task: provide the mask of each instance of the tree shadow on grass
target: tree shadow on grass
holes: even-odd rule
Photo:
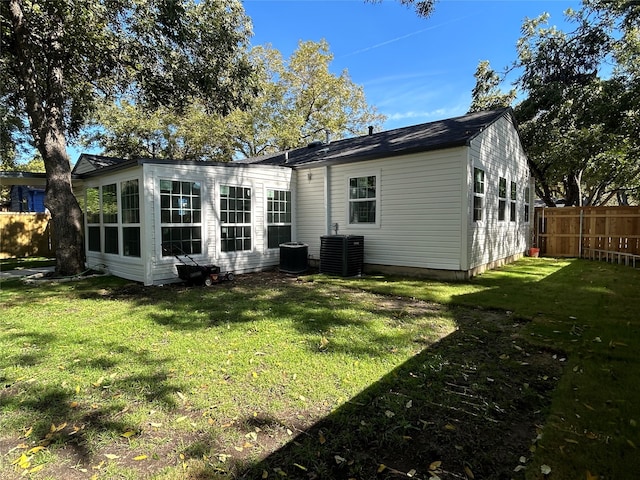
[[[428,478],[435,473],[441,478],[523,478],[514,469],[521,466],[520,457],[529,457],[531,445],[537,437],[536,426],[543,424],[550,402],[550,395],[561,373],[560,363],[553,352],[533,347],[519,336],[521,325],[506,313],[460,308],[453,309],[458,329],[400,366],[262,461],[240,468],[239,476],[246,479],[261,478],[265,471],[271,477],[286,474],[287,478],[347,478],[370,479],[393,478]]]

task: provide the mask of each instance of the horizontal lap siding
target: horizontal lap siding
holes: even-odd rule
[[[466,156],[464,147],[387,159],[336,166],[331,168],[331,192],[332,202],[330,223],[340,223],[340,234],[365,235],[365,263],[373,264],[437,269],[458,270],[460,266],[461,236],[461,204],[463,179],[459,176]],[[380,223],[378,227],[348,225],[347,181],[349,177],[369,175],[374,173],[379,174],[379,207]]]
[[[503,117],[491,125],[470,143],[469,198],[468,202],[469,222],[468,234],[469,244],[470,268],[501,260],[515,255],[522,254],[527,247],[530,234],[530,226],[533,219],[533,203],[529,203],[529,222],[524,221],[525,204],[524,200],[526,187],[529,186],[530,177],[526,157],[519,140],[517,132],[508,117]],[[483,222],[473,222],[473,167],[482,168],[485,172],[485,190],[483,216]],[[507,182],[506,221],[498,221],[499,189],[499,177],[505,178]],[[516,222],[510,222],[510,190],[511,180],[517,183]]]
[[[325,185],[325,168],[315,168],[313,169],[302,169],[297,171],[297,191],[295,217],[295,222],[297,226],[295,240],[309,245],[308,253],[311,259],[319,259],[320,251],[320,237],[327,233],[324,193]]]

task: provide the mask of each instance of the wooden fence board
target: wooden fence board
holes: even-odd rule
[[[26,213],[0,212],[0,258],[13,258],[34,256],[53,257],[54,253],[51,248],[51,239],[50,216],[45,213]]]
[[[535,232],[534,241],[541,250],[541,254],[558,257],[576,257],[583,256],[588,251],[597,251],[639,256],[640,252],[640,207],[566,207],[564,208],[536,208],[535,215]]]

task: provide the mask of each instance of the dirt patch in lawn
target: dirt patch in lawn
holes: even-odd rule
[[[563,354],[533,347],[520,334],[522,325],[505,312],[458,308],[454,311],[458,325],[457,331],[431,346],[399,367],[261,462],[240,473],[242,478],[258,478],[266,472],[270,478],[286,473],[288,478],[353,478],[362,479],[405,478],[432,479],[522,479],[550,404],[550,396],[562,371]],[[406,306],[419,310],[430,306],[413,300]],[[392,304],[395,309],[402,301],[395,299],[382,299],[382,305]]]

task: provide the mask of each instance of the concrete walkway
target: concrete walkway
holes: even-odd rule
[[[24,277],[33,275],[41,273],[42,274],[46,274],[54,271],[56,267],[52,266],[48,266],[44,267],[28,268],[12,270],[4,271],[0,271],[0,279],[7,279]]]

